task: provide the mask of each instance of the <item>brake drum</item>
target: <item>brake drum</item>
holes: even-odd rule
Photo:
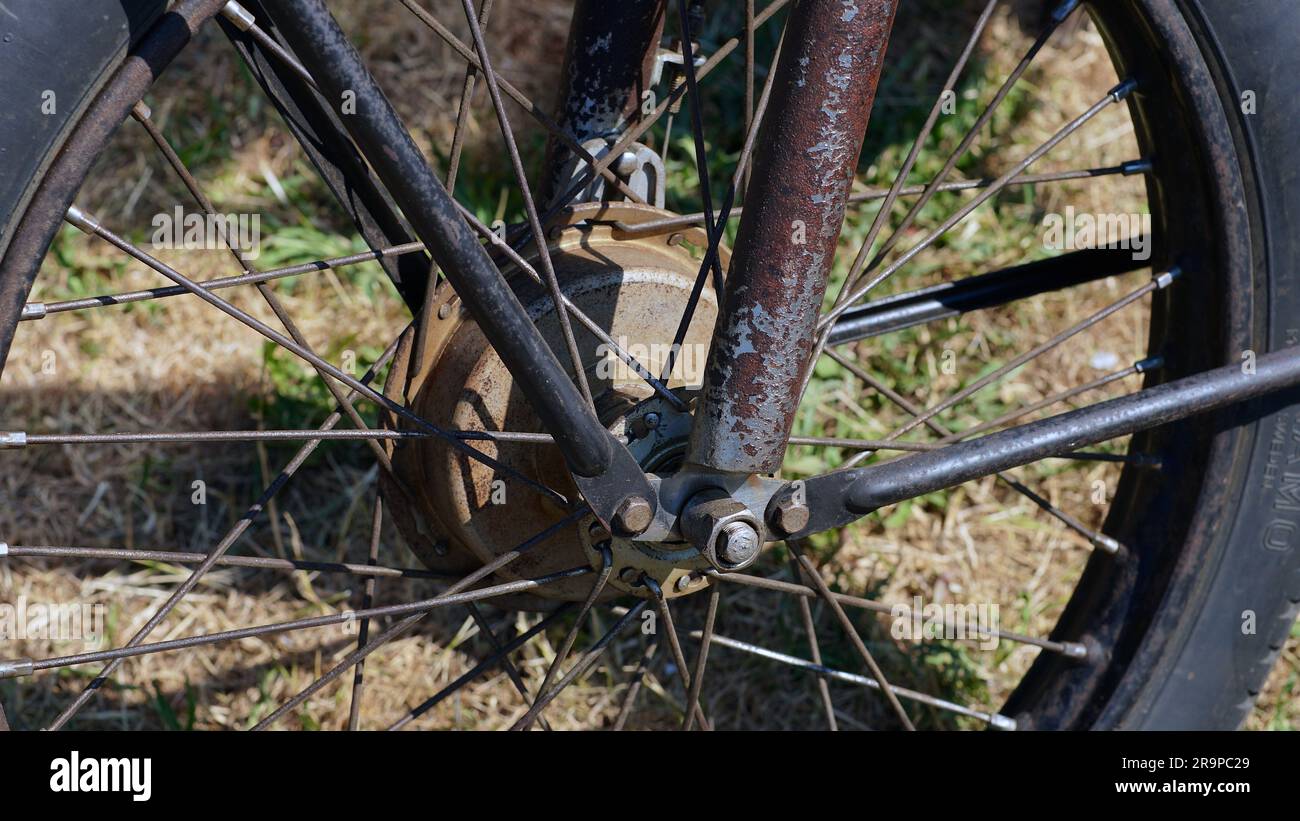
[[[564,296],[656,376],[662,372],[674,334],[700,268],[707,235],[698,227],[653,237],[627,238],[614,223],[630,226],[675,215],[660,209],[627,203],[594,203],[571,207],[564,222],[550,230],[547,247]],[[445,281],[431,295],[419,320],[400,341],[384,393],[445,430],[458,432],[469,446],[572,500],[579,498],[557,447],[549,442],[494,441],[473,436],[501,432],[542,434],[543,427],[498,355]],[[532,488],[464,454],[439,437],[386,440],[398,482],[381,473],[381,490],[398,528],[420,561],[433,571],[464,575],[563,520],[565,508]],[[638,438],[639,408],[667,405],[611,348],[570,314],[572,328],[601,421],[626,442]],[[499,581],[532,578],[592,563],[591,516],[561,528],[495,574]],[[719,305],[709,277],[667,386],[681,392],[700,383]],[[572,374],[572,364],[549,292],[499,252],[493,255],[519,299],[562,365]],[[642,437],[634,451],[648,469],[667,470],[684,447],[690,424],[679,419],[655,437]],[[591,589],[591,578],[581,577],[545,585],[535,592],[545,599],[582,600]],[[382,423],[390,429],[412,430],[411,424],[388,413]],[[544,604],[531,597],[514,598],[515,607]],[[528,263],[541,272],[535,247]],[[725,271],[728,255],[720,249],[720,261]],[[625,584],[610,585],[611,596]]]

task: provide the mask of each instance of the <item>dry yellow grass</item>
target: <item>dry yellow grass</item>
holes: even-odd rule
[[[287,374],[306,385],[310,374],[277,361],[268,366],[260,338],[195,300],[177,297],[152,310],[112,308],[62,315],[22,326],[0,387],[6,425],[31,431],[193,430],[273,426],[257,408]],[[39,447],[7,456],[0,482],[0,538],[13,543],[204,551],[230,527],[293,449],[242,445]],[[1087,543],[990,478],[949,494],[946,509],[922,502],[846,531],[822,571],[838,588],[887,600],[998,602],[1004,628],[1042,636],[1049,632],[1087,558]],[[223,211],[250,211],[332,242],[317,258],[352,249],[350,235],[273,114],[247,99],[234,54],[209,31],[149,98],[159,122],[198,158],[193,168]],[[335,627],[130,660],[75,723],[88,728],[187,726],[208,729],[246,728],[342,658],[356,644],[353,632]],[[233,553],[321,560],[364,560],[376,477],[363,446],[326,443]],[[897,356],[926,381],[923,404],[954,391],[985,363],[1084,317],[1136,286],[1136,274],[971,318],[964,324],[856,347],[858,361]],[[441,155],[449,144],[463,65],[396,3],[371,0],[334,6],[426,152]],[[153,636],[164,639],[342,611],[360,602],[360,580],[343,576],[220,569],[210,573]],[[103,603],[110,617],[106,647],[123,644],[186,575],[186,568],[121,563],[26,561],[0,562],[0,600]],[[383,727],[478,663],[492,647],[464,609],[436,611],[416,632],[377,651],[367,662],[363,727]],[[975,145],[995,171],[1082,109],[1116,81],[1095,33],[1085,27],[1049,47],[1024,82],[1039,105],[1021,107],[1016,123],[1001,122]],[[405,310],[370,278],[325,273],[276,290],[312,345],[337,361],[349,350],[373,357],[407,322]],[[807,675],[715,647],[703,704],[718,727],[791,728],[823,726],[813,684]],[[141,132],[128,124],[79,199],[113,228],[128,229],[186,199]],[[1029,402],[1100,375],[1098,356],[1122,367],[1145,355],[1146,312],[1135,308],[1078,337],[987,393],[1008,407]],[[870,639],[901,683],[997,707],[1035,657],[1033,648],[936,661],[876,630]],[[553,99],[567,4],[497,0],[492,29],[499,70],[544,105]],[[913,287],[1014,263],[1039,240],[1031,211],[981,209],[905,283]],[[155,286],[159,278],[71,231],[44,270],[35,299]],[[555,729],[612,724],[643,644],[637,634],[615,644],[605,662],[563,694],[545,715]],[[718,625],[722,634],[804,655],[797,612],[776,594],[728,587]],[[415,727],[495,729],[509,726],[527,707],[505,672],[496,667],[416,722]],[[865,406],[864,391],[842,372],[816,381],[819,401],[801,410],[801,422],[832,435],[885,435],[907,417]],[[12,724],[33,728],[47,722],[99,668],[23,679],[0,690]],[[1095,480],[1113,489],[1117,468],[1100,463],[1062,471],[1033,468],[1018,472],[1053,503],[1098,527],[1106,509],[1090,500]],[[1137,156],[1127,115],[1116,108],[1035,170],[1109,165]],[[1140,210],[1143,191],[1136,180],[1038,187],[1035,209]],[[671,674],[656,666],[629,727],[669,727],[680,721],[682,692]],[[1281,726],[1300,721],[1285,695],[1300,670],[1293,640],[1248,726]],[[351,687],[344,682],[319,692],[280,726],[337,728],[346,725]],[[999,15],[980,50],[990,77],[1008,71],[1026,41],[1011,16]],[[466,178],[499,160],[495,122],[481,95],[470,123]],[[862,689],[833,686],[842,727],[875,726],[888,718],[880,698]],[[513,656],[521,676],[535,690],[564,634],[552,628]],[[197,280],[232,273],[229,255],[213,251],[161,255]],[[830,616],[815,609],[829,664],[857,669]],[[426,581],[380,582],[378,604],[410,601],[438,588]],[[90,649],[76,643],[29,641],[2,653],[39,658]],[[502,635],[528,628],[539,616],[483,608],[489,622]],[[402,567],[415,562],[390,526],[382,542],[381,563]],[[274,326],[274,317],[254,290],[229,290],[224,296]],[[215,104],[235,112],[221,127],[229,154],[211,147]],[[676,608],[683,633],[702,620],[701,601]],[[982,418],[966,406],[940,418],[959,429]],[[930,55],[921,73],[942,77],[945,54]],[[863,183],[888,183],[890,166],[864,173]],[[192,504],[192,481],[206,482],[207,505]],[[954,351],[959,373],[943,372],[944,350]],[[451,22],[459,4],[428,4]],[[927,34],[926,21],[911,20],[913,39]],[[596,634],[613,621],[602,612]]]

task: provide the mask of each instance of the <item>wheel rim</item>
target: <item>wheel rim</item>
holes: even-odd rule
[[[1065,687],[1073,670],[1078,671],[1079,667],[1070,668],[1062,652],[1050,656],[1044,654],[1044,661],[1036,666],[1022,686],[1020,691],[1012,700],[1011,705],[1020,720],[1027,723],[1035,723],[1039,720],[1035,712],[1038,705],[1053,705],[1050,688]],[[40,240],[42,236],[47,236],[57,227],[61,212],[55,212],[53,208],[47,208],[44,214],[39,213],[40,203],[46,200],[57,202],[61,196],[69,200],[77,187],[65,179],[54,178],[47,187],[43,185],[42,198],[37,201],[38,205],[25,217],[20,241],[16,241],[11,247],[10,254],[17,254],[33,247],[44,247]],[[1178,20],[1170,17],[1172,8],[1161,3],[1141,4],[1135,3],[1125,9],[1124,13],[1116,13],[1111,24],[1117,28],[1123,25],[1133,27],[1135,19],[1141,18],[1148,22],[1155,21],[1165,24],[1165,34],[1171,33]],[[1141,498],[1144,491],[1142,484],[1150,478],[1126,470],[1125,487],[1129,488],[1119,498],[1136,499]],[[1226,261],[1224,270],[1239,272],[1243,267],[1238,258],[1242,250],[1238,248],[1220,248],[1213,252],[1219,261]],[[676,645],[674,632],[670,631],[666,634],[669,640],[670,647],[659,651],[661,657],[672,656],[680,672],[685,673],[688,667],[684,653]],[[1213,359],[1224,350],[1237,350],[1238,338],[1231,341],[1225,339],[1215,340],[1215,348],[1201,351],[1201,358],[1199,362],[1219,363]],[[1220,460],[1228,458],[1231,443],[1219,442],[1215,447],[1201,473],[1209,471],[1211,466],[1220,464]],[[1058,630],[1059,634],[1069,634],[1071,641],[1087,631],[1077,631],[1067,625],[1073,616],[1085,606],[1081,604],[1072,604],[1073,611],[1068,609],[1062,623],[1066,625]],[[1071,705],[1071,710],[1065,712],[1068,717],[1059,723],[1091,721],[1094,716],[1080,709],[1079,705]],[[1105,530],[1116,535],[1131,532],[1121,522],[1114,518]],[[1084,585],[1099,585],[1113,582],[1113,577],[1104,574],[1093,573],[1099,580],[1095,582],[1085,576]],[[712,617],[707,614],[716,611],[718,602],[716,596],[711,596],[706,604],[700,605],[708,609],[704,617],[712,624]],[[1245,309],[1225,300],[1228,313],[1240,317]],[[804,617],[804,606],[807,602],[807,596],[800,596],[796,600],[800,609],[800,619]],[[1231,184],[1231,175],[1217,181],[1220,189]],[[1045,677],[1051,677],[1054,683],[1049,688],[1037,683]],[[670,618],[666,603],[657,608],[662,617]],[[1234,296],[1240,292],[1235,288],[1225,288],[1224,297]],[[1105,671],[1091,670],[1090,676],[1097,679],[1105,677]],[[1180,363],[1190,370],[1196,370],[1192,366],[1198,364],[1198,359]],[[713,641],[728,646],[725,642],[733,640],[726,637],[714,636]],[[1177,306],[1167,306],[1164,310],[1175,316],[1180,312]],[[10,255],[7,255],[4,271],[16,270],[16,266],[9,263]],[[1190,60],[1190,55],[1175,51],[1174,58]],[[1123,41],[1126,35],[1115,35],[1112,29],[1112,38],[1117,41]],[[1092,563],[1103,566],[1106,560],[1096,557]],[[564,569],[557,566],[545,568],[551,573]],[[1246,326],[1238,320],[1237,331],[1244,332]],[[1171,196],[1165,197],[1161,191],[1161,197],[1157,197],[1157,201],[1175,199]],[[1122,48],[1136,50],[1131,43],[1125,43]],[[804,577],[804,585],[810,585],[815,580]],[[1191,430],[1193,426],[1188,424],[1189,435],[1195,435],[1197,431]],[[1151,139],[1151,147],[1154,152],[1157,140]],[[1096,687],[1104,687],[1105,683],[1093,681]],[[1233,228],[1227,227],[1221,234],[1229,234]],[[813,644],[813,657],[820,655]],[[105,125],[104,135],[111,131],[111,127]],[[1162,320],[1158,312],[1155,323],[1168,320]],[[1055,715],[1061,712],[1054,708],[1049,711]],[[1153,211],[1157,211],[1157,202],[1152,202]],[[1206,104],[1206,100],[1197,100],[1202,106]],[[525,574],[534,577],[545,573]],[[1104,29],[1108,20],[1101,20]],[[639,611],[628,611],[639,616]],[[714,584],[712,588],[717,589],[721,586]],[[1208,135],[1198,135],[1204,140]],[[1125,24],[1124,14],[1129,15]],[[1183,495],[1187,493],[1186,489],[1182,489]],[[682,677],[689,680],[689,674]],[[579,662],[585,661],[585,655]],[[596,572],[602,568],[596,567]],[[1122,47],[1117,43],[1116,48]],[[627,619],[626,613],[622,618]],[[1163,222],[1158,219],[1157,224]],[[1197,508],[1207,510],[1211,508]]]

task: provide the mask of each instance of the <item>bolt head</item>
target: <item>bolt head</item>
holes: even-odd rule
[[[653,520],[654,512],[648,501],[638,496],[634,496],[623,500],[616,511],[613,524],[623,535],[635,535],[641,533],[649,527]]]
[[[746,564],[756,556],[761,546],[761,541],[755,529],[744,521],[733,521],[724,526],[718,538],[716,549],[718,557],[727,565],[738,566]]]
[[[810,520],[810,511],[807,505],[799,503],[789,496],[784,496],[776,501],[769,514],[769,520],[775,529],[783,535],[787,535],[799,532],[807,526]]]

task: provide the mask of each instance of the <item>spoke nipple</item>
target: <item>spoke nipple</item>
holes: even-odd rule
[[[1142,159],[1138,160],[1132,160],[1124,163],[1120,166],[1123,174],[1127,176],[1150,173],[1153,169],[1153,162],[1149,159]]]
[[[1088,658],[1088,653],[1086,645],[1078,642],[1064,642],[1062,645],[1062,654],[1068,658],[1081,660]]]
[[[1139,373],[1145,373],[1162,369],[1165,364],[1163,356],[1156,355],[1139,361],[1134,364],[1134,369]]]
[[[1064,22],[1073,12],[1079,4],[1079,0],[1065,0],[1052,12],[1052,21],[1054,25],[1058,25]]]
[[[242,31],[248,31],[255,25],[255,19],[254,15],[241,5],[233,0],[229,0],[221,10],[221,14]]]
[[[13,449],[25,447],[27,443],[27,436],[25,432],[19,431],[13,432],[0,432],[0,449]]]
[[[1017,722],[1012,718],[998,714],[991,714],[989,717],[989,723],[992,728],[1005,731],[1015,731],[1017,728]]]
[[[0,541],[0,557],[6,556],[9,554],[10,550],[8,543]]]
[[[94,235],[101,227],[99,223],[90,215],[82,211],[74,205],[70,205],[65,216],[66,220],[79,229],[88,234]]]
[[[1095,533],[1091,541],[1094,546],[1110,554],[1115,555],[1120,552],[1120,543],[1111,537],[1101,533]]]
[[[41,302],[33,302],[25,305],[22,310],[21,319],[25,320],[40,319],[45,317],[48,312],[45,303]]]
[[[137,101],[132,109],[132,114],[140,120],[149,120],[152,113],[150,107],[142,101]]]
[[[1111,95],[1113,101],[1117,103],[1122,101],[1138,88],[1138,84],[1135,79],[1129,78],[1118,85],[1112,90]]]
[[[30,675],[34,672],[34,664],[32,659],[26,658],[21,659],[7,660],[0,660],[0,679],[24,677]]]
[[[1155,276],[1155,284],[1161,289],[1168,287],[1176,279],[1182,274],[1181,267],[1175,266],[1166,271]]]

